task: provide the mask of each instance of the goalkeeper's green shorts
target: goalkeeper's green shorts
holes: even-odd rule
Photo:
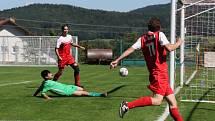
[[[79,87],[72,85],[68,85],[67,91],[65,91],[65,95],[70,96],[76,91],[77,91],[77,88]]]
[[[52,92],[59,95],[70,96],[76,91],[77,91],[78,87],[73,85],[68,85],[66,86],[62,89],[61,90],[55,89],[50,92]]]

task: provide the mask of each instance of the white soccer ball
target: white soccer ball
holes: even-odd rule
[[[124,67],[120,68],[119,72],[120,76],[124,77],[128,75],[128,69]]]

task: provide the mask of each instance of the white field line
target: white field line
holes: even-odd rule
[[[204,103],[215,103],[215,101],[211,101],[199,100],[179,100],[181,101],[186,102],[190,102],[201,103],[199,102]]]
[[[24,81],[22,82],[10,83],[0,84],[0,87],[5,86],[12,85],[16,85],[20,84],[29,83],[33,81]]]
[[[165,121],[166,117],[167,118],[169,114],[169,106],[168,103],[163,113],[156,121]],[[175,95],[180,91],[181,87],[180,86],[176,88],[174,92]]]
[[[167,118],[169,114],[169,106],[168,103],[163,113],[156,121],[165,121],[166,117]]]
[[[193,79],[197,72],[197,71],[196,69],[185,83],[185,85],[188,85],[191,80]]]

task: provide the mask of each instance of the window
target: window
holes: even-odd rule
[[[19,46],[15,46],[17,45],[13,46],[13,51],[14,53],[18,53],[19,51]]]
[[[1,46],[1,51],[4,52],[8,52],[8,46]]]

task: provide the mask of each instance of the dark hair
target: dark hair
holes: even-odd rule
[[[160,31],[161,25],[160,20],[157,18],[151,18],[148,23],[148,30],[153,32]]]
[[[61,27],[62,33],[64,31],[64,27],[68,27],[69,29],[69,25],[67,24],[63,24]]]
[[[46,76],[51,72],[48,70],[43,70],[41,73],[41,77],[46,80]]]

